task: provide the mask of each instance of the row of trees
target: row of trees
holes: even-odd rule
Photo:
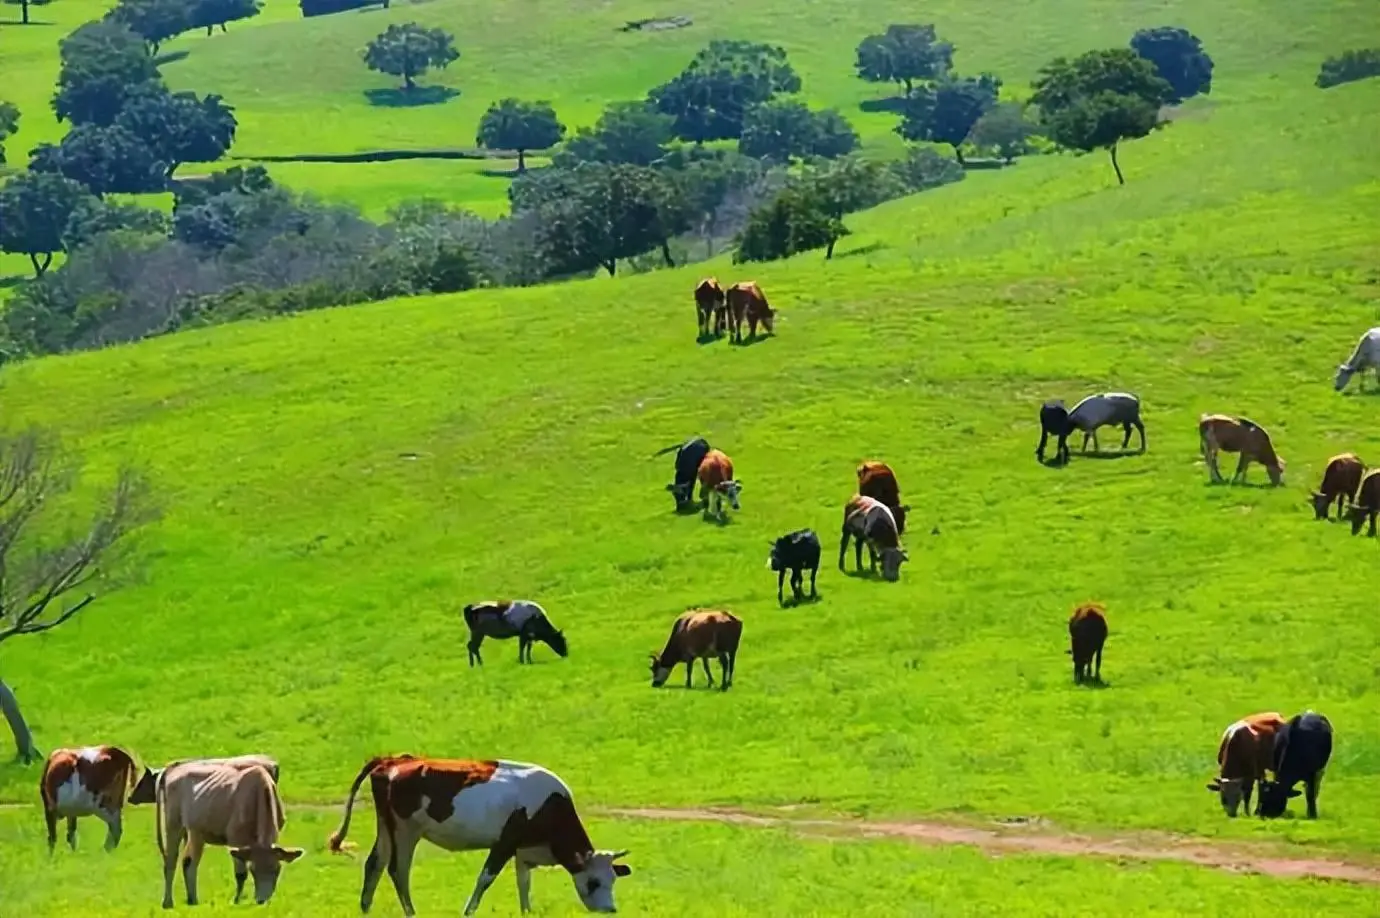
[[[151,53],[156,54],[163,43],[188,31],[203,29],[208,36],[217,28],[226,33],[228,23],[257,16],[262,8],[262,0],[122,0],[106,14],[108,20],[124,24],[147,43]]]

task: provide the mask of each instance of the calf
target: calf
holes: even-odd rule
[[[1133,426],[1138,431],[1140,440],[1139,451],[1143,453],[1146,449],[1145,429],[1140,417],[1140,400],[1135,394],[1112,392],[1091,395],[1078,402],[1068,414],[1066,427],[1070,433],[1076,429],[1084,432],[1082,451],[1086,453],[1088,438],[1092,439],[1095,453],[1100,451],[1096,430],[1104,426],[1120,426],[1124,429],[1123,450],[1127,448]]]
[[[783,585],[787,570],[791,571],[791,583],[794,601],[799,604],[803,597],[803,571],[808,568],[811,573],[811,585],[810,598],[817,598],[816,580],[821,554],[821,546],[817,536],[812,529],[802,529],[784,535],[773,542],[768,561],[769,568],[778,573],[778,604],[783,603]]]
[[[1038,461],[1044,463],[1047,438],[1052,435],[1057,438],[1055,464],[1067,463],[1070,454],[1067,444],[1067,438],[1070,431],[1069,422],[1069,413],[1062,400],[1055,399],[1043,402],[1039,415],[1042,431],[1040,441],[1036,451]]]
[[[1364,392],[1365,369],[1375,370],[1376,380],[1380,384],[1380,327],[1375,327],[1364,333],[1359,340],[1352,354],[1346,362],[1338,365],[1334,383],[1334,391],[1342,391],[1355,373],[1362,373],[1358,387]]]
[[[1216,461],[1219,451],[1239,453],[1240,458],[1231,482],[1236,483],[1238,478],[1244,482],[1247,468],[1252,461],[1260,462],[1266,469],[1272,486],[1282,485],[1285,461],[1275,453],[1268,431],[1248,419],[1217,414],[1202,414],[1200,418],[1199,427],[1201,448],[1210,472],[1211,479],[1216,482],[1223,481]]]
[[[58,819],[66,819],[66,840],[74,852],[77,844],[77,818],[94,814],[107,825],[106,851],[117,848],[122,836],[122,814],[126,791],[135,785],[136,767],[131,755],[120,747],[103,745],[92,747],[55,749],[47,758],[41,775],[39,788],[46,822],[49,854],[55,850]]]
[[[1352,536],[1359,534],[1363,523],[1369,519],[1368,536],[1375,537],[1377,530],[1377,515],[1380,515],[1380,468],[1369,472],[1362,481],[1359,487],[1355,503],[1349,508]]]
[[[896,522],[898,535],[904,535],[906,516],[909,506],[900,504],[899,486],[893,471],[889,466],[882,462],[868,460],[859,465],[856,471],[858,482],[858,493],[864,496],[872,497],[887,505]]]
[[[485,601],[464,606],[463,616],[471,635],[468,645],[470,667],[482,662],[479,650],[484,638],[506,639],[517,637],[519,641],[519,663],[532,663],[531,653],[533,644],[539,640],[546,644],[561,658],[568,657],[568,646],[563,632],[555,628],[540,605],[532,601],[520,599]]]
[[[711,449],[700,463],[697,473],[700,486],[700,499],[704,506],[704,515],[726,520],[727,514],[724,505],[725,499],[735,511],[740,509],[739,498],[743,483],[733,478],[734,472],[732,463],[727,455],[718,450]]]
[[[1329,519],[1329,506],[1335,501],[1337,508],[1337,521],[1343,519],[1343,499],[1350,505],[1354,504],[1356,494],[1364,472],[1364,463],[1355,453],[1344,453],[1331,458],[1328,463],[1319,490],[1309,495],[1315,512],[1315,518],[1319,520]]]
[[[1309,710],[1293,717],[1276,733],[1273,750],[1273,769],[1276,781],[1261,782],[1258,813],[1265,818],[1276,818],[1284,814],[1289,799],[1301,793],[1292,787],[1301,780],[1305,785],[1308,819],[1317,819],[1317,798],[1324,773],[1330,758],[1333,744],[1332,728],[1327,718],[1321,714]]]
[[[684,662],[686,669],[686,689],[691,688],[695,660],[700,659],[710,688],[714,685],[709,665],[709,658],[717,657],[721,667],[721,690],[725,691],[730,687],[736,667],[736,657],[742,633],[742,620],[725,611],[692,609],[679,616],[675,622],[667,642],[660,654],[651,654],[652,687],[660,687],[665,684],[676,664]]]
[[[1248,813],[1254,782],[1264,782],[1267,769],[1271,767],[1275,733],[1286,723],[1278,712],[1266,712],[1248,716],[1229,725],[1222,735],[1217,756],[1219,776],[1207,785],[1207,789],[1219,794],[1222,807],[1229,817],[1235,818],[1243,801]]]
[[[1105,608],[1096,602],[1077,606],[1068,622],[1068,627],[1071,643],[1070,653],[1073,659],[1074,679],[1076,684],[1081,683],[1086,679],[1101,683],[1100,670],[1103,647],[1108,634],[1108,627],[1105,616]],[[1095,671],[1093,665],[1094,657],[1096,662]]]
[[[730,337],[732,341],[742,341],[741,325],[745,319],[749,327],[749,337],[756,338],[756,326],[760,323],[768,334],[774,334],[774,311],[769,305],[765,296],[755,281],[744,281],[733,284],[726,292],[726,297],[730,327]]]
[[[675,500],[677,511],[681,511],[692,505],[693,490],[700,464],[711,449],[709,444],[703,437],[695,437],[682,444],[668,446],[653,454],[652,458],[674,451],[676,455],[673,479],[673,483],[666,486],[666,490],[670,492]]]
[[[253,873],[255,902],[262,905],[272,899],[283,864],[297,860],[304,852],[300,848],[283,848],[276,844],[285,819],[276,784],[267,769],[259,765],[239,766],[190,762],[167,767],[156,781],[156,838],[164,864],[164,909],[173,907],[172,891],[179,853],[185,837],[186,852],[182,865],[188,905],[197,905],[197,870],[205,844],[228,846],[235,866],[236,889],[234,901],[239,902],[247,876]]]
[[[407,917],[415,914],[410,891],[410,872],[417,845],[424,839],[447,851],[489,851],[463,914],[473,915],[487,890],[510,860],[514,860],[520,910],[529,912],[532,867],[559,865],[569,873],[581,902],[590,912],[616,912],[613,895],[615,879],[631,874],[630,866],[616,862],[628,852],[596,852],[576,811],[570,789],[559,777],[539,765],[503,760],[442,760],[405,755],[374,758],[366,762],[351,786],[341,827],[328,838],[331,852],[341,852],[357,791],[367,777],[370,781],[377,823],[377,838],[365,862],[360,911],[369,911],[385,866]]]
[[[840,570],[844,570],[844,557],[850,538],[855,539],[855,567],[861,571],[862,548],[865,542],[869,550],[871,570],[875,572],[879,555],[882,561],[884,580],[898,581],[900,565],[909,560],[908,555],[900,545],[896,522],[889,508],[877,499],[861,495],[854,495],[845,506],[838,565]]]
[[[707,337],[710,333],[710,321],[712,316],[714,322],[714,335],[721,335],[726,324],[725,294],[716,277],[703,278],[696,286],[694,292],[700,337]]]

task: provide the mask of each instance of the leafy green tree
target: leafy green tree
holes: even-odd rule
[[[658,112],[645,102],[616,102],[609,105],[592,128],[581,128],[564,144],[564,148],[553,157],[553,164],[567,169],[581,162],[618,163],[647,166],[660,160],[667,154],[667,144],[673,139],[673,118]]]
[[[109,125],[115,120],[127,99],[147,84],[159,79],[158,70],[145,42],[125,25],[112,21],[88,22],[59,42],[61,64],[56,93],[51,103],[58,120],[79,124]]]
[[[1019,102],[1010,101],[998,103],[979,118],[969,134],[969,140],[978,147],[995,149],[1008,163],[1018,156],[1026,154],[1030,149],[1029,139],[1038,134],[1038,126],[1029,119],[1024,105]]]
[[[712,140],[737,138],[741,135],[747,111],[781,93],[795,93],[802,87],[800,79],[780,47],[738,40],[715,40],[699,52],[686,68],[672,80],[653,89],[647,98],[657,110],[672,117],[674,135],[698,144]]]
[[[895,129],[903,138],[913,141],[930,141],[953,146],[958,162],[963,163],[961,146],[980,117],[996,103],[1000,80],[991,75],[985,74],[976,78],[946,77],[931,88],[920,88],[908,98],[902,121]]]
[[[867,36],[858,46],[855,68],[859,77],[870,82],[894,82],[903,86],[906,95],[910,95],[916,82],[935,80],[948,73],[952,66],[953,44],[939,40],[933,24],[894,24],[888,26],[884,33]]]
[[[99,235],[121,231],[129,231],[148,236],[164,237],[168,234],[169,224],[167,217],[161,211],[132,204],[111,202],[89,197],[73,212],[63,233],[62,241],[64,250],[71,251],[88,244]]]
[[[667,265],[674,264],[669,251],[669,239],[688,228],[689,209],[679,188],[656,170],[633,165],[584,163],[575,169],[572,197],[544,205],[540,210],[539,243],[559,273],[572,273],[602,267],[613,277],[618,262],[660,248]]]
[[[218,26],[224,34],[228,22],[252,18],[260,13],[263,5],[262,0],[193,0],[190,16],[190,25],[195,28],[204,28],[207,36],[211,35],[214,28]]]
[[[1139,55],[1153,63],[1158,73],[1172,88],[1173,94],[1169,101],[1177,103],[1197,95],[1210,93],[1214,64],[1210,56],[1203,50],[1201,41],[1186,29],[1171,27],[1137,30],[1129,45]]]
[[[81,183],[98,196],[113,193],[137,194],[163,190],[166,185],[167,165],[159,160],[141,138],[122,126],[78,125],[68,132],[59,145],[41,144],[31,152],[30,170],[44,172],[54,172]]]
[[[111,20],[126,25],[146,42],[151,53],[156,55],[162,43],[192,28],[193,4],[188,0],[121,0],[106,16]]]
[[[11,103],[0,100],[0,165],[6,163],[4,145],[5,139],[17,130],[20,114],[19,108]]]
[[[733,260],[735,264],[746,262],[778,260],[803,252],[827,247],[829,258],[837,241],[850,232],[840,220],[830,216],[823,202],[803,187],[791,187],[752,212],[745,228],[738,236]]]
[[[59,175],[32,171],[17,175],[0,188],[0,251],[29,256],[37,277],[41,277],[51,264],[54,253],[64,250],[63,236],[73,215],[90,197],[90,192],[79,183]]]
[[[237,121],[230,106],[225,105],[219,96],[213,94],[200,99],[192,92],[172,93],[161,85],[154,84],[129,100],[115,123],[143,141],[155,157],[165,164],[167,179],[183,163],[204,163],[217,161],[231,147],[237,127]]]
[[[517,150],[518,156],[518,172],[525,172],[525,153],[529,150],[543,150],[551,148],[561,141],[566,131],[565,125],[559,121],[551,104],[545,101],[528,102],[508,97],[492,104],[481,119],[476,140],[477,145],[484,148]]]
[[[754,107],[746,114],[738,147],[740,152],[747,156],[785,162],[793,157],[824,156],[829,157],[845,155],[857,147],[857,135],[838,111],[813,112],[802,102],[786,99],[774,99]]]
[[[897,183],[896,196],[918,192],[963,180],[966,176],[964,169],[953,159],[943,156],[930,147],[911,146],[904,158],[887,163],[887,168],[893,180]]]
[[[461,55],[455,48],[453,36],[439,28],[429,28],[413,23],[393,24],[369,43],[362,55],[368,69],[403,78],[405,91],[415,88],[415,79],[431,68],[444,69]]]

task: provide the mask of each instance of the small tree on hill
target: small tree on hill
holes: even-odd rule
[[[21,24],[26,25],[30,25],[30,7],[47,5],[52,0],[3,0],[7,5],[17,5],[21,7]]]
[[[29,256],[36,277],[42,277],[51,264],[54,253],[65,250],[64,235],[73,216],[91,197],[90,192],[79,183],[57,174],[30,171],[17,175],[0,188],[0,251]]]
[[[620,163],[634,165],[651,165],[666,155],[667,145],[673,138],[673,117],[660,113],[646,102],[617,102],[609,105],[593,127],[580,128],[553,158],[553,164],[566,168],[585,162]]]
[[[257,16],[262,10],[262,0],[193,0],[189,23],[195,28],[204,28],[208,36],[212,34],[213,29],[218,26],[224,34],[228,22],[241,20]]]
[[[518,156],[518,172],[525,172],[525,153],[530,150],[547,150],[562,141],[566,128],[558,119],[552,105],[547,101],[526,102],[511,97],[492,104],[481,119],[476,140],[477,145],[484,148],[517,150]]]
[[[686,68],[672,80],[653,89],[647,98],[657,110],[673,117],[674,135],[699,144],[713,140],[741,137],[746,112],[780,93],[797,93],[802,84],[782,48],[753,42],[716,40],[700,51]]]
[[[11,103],[0,100],[0,165],[6,163],[4,145],[4,140],[16,131],[20,116],[19,108]]]
[[[220,159],[233,143],[237,124],[232,108],[224,104],[219,96],[213,94],[200,99],[192,92],[171,93],[165,87],[156,84],[129,101],[115,123],[143,141],[154,157],[163,162],[167,179],[182,163],[208,163]]]
[[[1172,88],[1171,103],[1179,103],[1197,94],[1210,94],[1214,65],[1210,56],[1204,51],[1200,40],[1186,29],[1171,27],[1161,27],[1137,31],[1130,42],[1131,49],[1154,65],[1158,73]]]
[[[59,42],[61,64],[56,93],[51,102],[58,120],[81,124],[109,125],[114,121],[127,99],[147,84],[160,79],[157,68],[144,40],[119,21],[88,22]]]
[[[858,46],[855,68],[862,79],[873,82],[894,82],[903,86],[906,96],[911,93],[916,82],[939,79],[952,68],[953,44],[939,40],[933,24],[894,24],[888,26],[884,33],[866,36]]]
[[[769,158],[782,162],[795,158],[814,156],[836,157],[849,153],[857,146],[858,138],[851,126],[838,111],[813,112],[803,103],[793,100],[774,99],[752,108],[745,117],[738,150],[744,155],[759,158]]]
[[[184,32],[193,27],[192,15],[193,5],[187,0],[121,0],[106,16],[111,20],[126,25],[146,42],[151,53],[156,55],[162,43]]]
[[[945,77],[932,90],[925,86],[916,90],[907,100],[902,122],[894,130],[904,138],[913,141],[926,140],[953,146],[957,161],[963,162],[961,147],[979,118],[995,105],[1001,81],[992,75],[985,74],[977,78]]]
[[[426,28],[414,22],[391,25],[371,42],[361,54],[369,69],[403,78],[405,91],[415,89],[415,79],[431,68],[444,69],[461,55],[455,48],[453,36],[439,28]]]
[[[614,276],[617,262],[660,248],[668,266],[674,264],[669,251],[669,239],[688,228],[689,210],[680,189],[655,169],[619,164],[607,165],[587,163],[575,169],[569,198],[540,206],[539,244],[558,273],[578,272],[601,267]]]

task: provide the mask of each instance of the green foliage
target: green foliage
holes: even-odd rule
[[[899,187],[900,193],[909,194],[964,180],[966,171],[953,159],[941,155],[932,148],[911,146],[902,159],[888,163],[887,168]]]
[[[891,24],[884,33],[866,36],[857,47],[855,68],[859,77],[870,82],[894,82],[902,85],[907,96],[913,91],[916,82],[936,80],[948,73],[952,67],[953,44],[939,40],[933,24]]]
[[[193,0],[190,16],[190,25],[195,28],[204,28],[208,36],[212,34],[213,29],[218,26],[222,32],[227,32],[227,23],[255,17],[262,11],[263,0]]]
[[[1338,56],[1330,57],[1325,60],[1315,81],[1315,85],[1320,88],[1327,88],[1380,75],[1380,47],[1357,50],[1350,50]]]
[[[974,79],[948,75],[932,87],[919,87],[906,99],[902,121],[894,130],[909,141],[929,141],[947,144],[954,148],[957,158],[962,162],[960,146],[966,139],[979,118],[995,105],[1001,82],[994,75],[984,74]]]
[[[214,94],[199,99],[193,92],[172,93],[160,85],[153,85],[129,99],[115,123],[140,139],[151,151],[152,156],[165,164],[167,178],[183,163],[208,163],[219,159],[231,146],[238,125],[233,110]]]
[[[146,84],[160,79],[158,70],[144,40],[121,22],[107,20],[85,24],[59,42],[61,64],[57,89],[52,104],[58,120],[81,124],[109,125],[114,122],[128,97],[137,92]]]
[[[193,18],[194,4],[189,0],[119,0],[118,4],[106,15],[109,20],[126,26],[146,42],[152,54],[157,54],[162,43],[194,27]]]
[[[40,144],[32,153],[30,168],[39,171],[59,173],[85,185],[98,196],[113,193],[136,194],[163,190],[167,182],[168,165],[157,157],[141,138],[125,127],[118,125],[103,127],[93,124],[80,124],[71,129],[58,145]]]
[[[0,188],[0,251],[26,255],[31,259],[36,276],[42,276],[51,263],[53,253],[64,250],[63,238],[72,217],[91,195],[81,184],[58,175],[32,171],[17,175]]]
[[[1173,89],[1169,102],[1178,103],[1199,94],[1210,94],[1214,64],[1210,56],[1204,51],[1200,40],[1185,29],[1174,27],[1161,27],[1136,31],[1129,44],[1135,52],[1154,64],[1157,72]]]
[[[71,251],[91,243],[96,237],[108,233],[125,231],[144,236],[166,236],[169,230],[169,218],[161,211],[129,203],[114,202],[88,197],[70,218],[62,236],[64,250]]]
[[[565,135],[566,127],[559,121],[551,104],[545,101],[529,102],[510,97],[491,104],[480,121],[476,142],[480,147],[516,150],[519,157],[518,172],[526,171],[525,153],[530,150],[545,150],[558,144]]]
[[[306,18],[371,7],[381,7],[387,10],[390,6],[390,0],[299,0],[299,7],[303,17]]]
[[[747,111],[779,94],[800,91],[801,81],[781,47],[739,40],[715,40],[699,52],[687,67],[672,80],[651,90],[647,98],[657,110],[672,117],[674,136],[697,143],[740,137]]]
[[[613,163],[647,166],[659,161],[667,153],[667,145],[673,139],[674,121],[672,117],[658,112],[645,102],[617,102],[609,105],[592,128],[579,128],[552,160],[555,165],[568,168],[582,162]]]
[[[460,53],[455,49],[453,36],[439,28],[430,28],[412,23],[393,24],[371,41],[362,54],[368,69],[404,78],[404,88],[409,90],[415,87],[415,79],[432,67],[443,69],[460,57]]]
[[[851,153],[858,143],[857,134],[843,116],[835,110],[812,112],[804,103],[791,99],[774,99],[748,110],[737,149],[746,156],[771,159],[784,162],[792,158],[819,156],[833,158]]]
[[[871,207],[902,192],[897,176],[885,165],[853,154],[831,161],[821,161],[799,174],[779,196],[753,212],[738,241],[734,262],[774,260],[824,247],[826,260],[831,258],[837,241],[850,233],[842,219],[846,214]]]
[[[980,117],[973,127],[968,137],[969,142],[980,148],[996,150],[1008,163],[1018,156],[1026,155],[1031,149],[1030,138],[1039,134],[1039,126],[1028,118],[1025,105],[1020,101],[999,102]]]
[[[6,163],[4,145],[4,140],[17,130],[20,117],[20,111],[17,106],[4,100],[0,100],[0,165]]]

